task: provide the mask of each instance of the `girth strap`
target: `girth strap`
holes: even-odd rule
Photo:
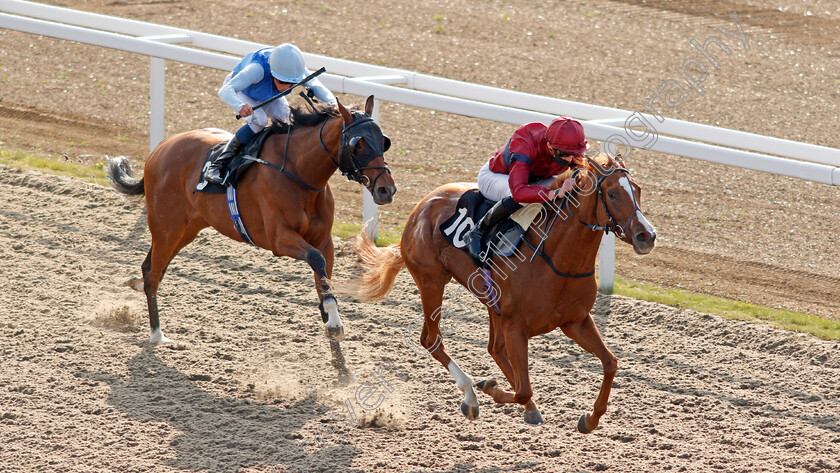
[[[490,268],[481,267],[480,269],[485,287],[485,294],[487,295],[489,304],[492,304],[492,308],[496,310],[497,313],[501,314],[501,310],[499,302],[500,297],[495,288],[492,278],[492,273]]]
[[[243,221],[240,215],[236,199],[236,188],[232,185],[227,185],[227,199],[229,211],[232,219],[234,227],[246,243],[257,246],[251,239],[246,229]]]

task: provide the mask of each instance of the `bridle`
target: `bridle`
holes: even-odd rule
[[[636,200],[636,194],[630,189],[630,198],[633,199],[633,210],[623,227],[618,224],[607,206],[607,201],[604,197],[604,192],[601,186],[605,179],[618,172],[622,172],[627,176],[627,180],[630,181],[630,171],[622,167],[616,167],[611,169],[606,173],[601,175],[595,183],[598,194],[595,198],[596,204],[600,200],[609,221],[606,225],[592,225],[583,221],[575,215],[575,220],[594,231],[602,231],[607,234],[611,232],[615,234],[618,238],[623,239],[627,236],[624,228],[630,228],[630,222],[636,214],[636,212],[640,212],[639,204]],[[576,169],[572,174],[572,178],[576,180],[580,169]],[[586,157],[591,164],[593,158]]]
[[[354,119],[350,125],[345,125],[342,120],[341,140],[338,155],[338,161],[335,160],[323,141],[323,130],[328,120],[324,120],[319,131],[319,140],[322,147],[344,176],[362,184],[373,194],[374,185],[380,176],[386,171],[390,174],[387,164],[380,166],[365,166],[373,159],[384,154],[390,147],[390,139],[382,133],[375,121],[367,115],[356,112],[351,112]],[[268,166],[278,171],[296,182],[308,191],[321,192],[327,187],[315,188],[299,177],[285,169],[288,155],[293,127],[289,126],[286,135],[286,144],[283,154],[281,167],[257,157],[243,156],[247,160]],[[367,145],[364,153],[358,156],[352,154],[358,141],[364,137]],[[372,181],[362,173],[366,169],[380,169],[380,171]],[[359,130],[357,135],[349,136],[347,131],[358,125],[366,125]]]
[[[342,127],[337,159],[335,159],[326,146],[323,140],[323,131],[326,121],[322,125],[318,135],[322,147],[344,176],[349,180],[358,182],[368,189],[372,194],[377,180],[385,172],[391,173],[386,164],[381,166],[367,166],[369,162],[382,154],[390,148],[390,139],[382,133],[378,125],[370,116],[357,112],[352,112],[353,120],[349,125],[342,122]],[[363,153],[357,155],[353,153],[360,139],[365,139],[366,148]],[[370,169],[379,169],[378,173],[372,180],[362,172]],[[355,129],[355,134],[350,133],[350,129]]]
[[[623,240],[626,234],[623,227],[617,224],[606,203],[601,185],[606,178],[617,172],[623,172],[629,178],[629,170],[623,167],[615,167],[599,177],[595,184],[597,190],[596,203],[599,199],[610,222],[604,225],[592,225],[581,220],[569,209],[570,195],[574,195],[578,192],[573,190],[563,196],[558,208],[551,204],[545,204],[555,210],[555,215],[550,222],[546,221],[542,239],[536,247],[526,239],[523,240],[534,252],[531,258],[531,262],[538,255],[543,259],[554,273],[561,277],[572,278],[579,278],[588,277],[594,275],[594,268],[591,272],[573,274],[559,271],[553,264],[548,256],[542,251],[542,247],[553,227],[561,210],[566,209],[573,215],[578,222],[594,231],[603,231],[609,235],[610,231]],[[635,210],[628,219],[625,226],[629,228],[631,219],[641,210],[631,190],[631,196]],[[578,168],[573,171],[571,178],[576,180],[582,169]],[[587,156],[587,160],[591,163],[592,159]]]

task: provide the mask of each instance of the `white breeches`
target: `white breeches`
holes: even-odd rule
[[[499,201],[504,198],[512,195],[509,183],[509,174],[495,173],[489,170],[489,160],[482,167],[478,174],[478,186],[480,191],[485,198],[495,201]],[[547,187],[555,178],[550,177],[536,181],[531,184]]]
[[[288,120],[290,113],[290,107],[285,97],[270,102],[259,109],[254,110],[253,114],[243,119],[251,128],[255,133],[260,131],[267,126],[272,118],[276,120],[284,121]],[[256,106],[259,102],[239,91],[236,95],[241,101]],[[225,84],[230,81],[232,75],[229,73],[224,82]]]

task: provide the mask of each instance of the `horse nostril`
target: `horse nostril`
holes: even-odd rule
[[[636,235],[636,240],[642,243],[646,243],[651,239],[651,235],[649,233],[645,232],[640,232],[640,233]]]

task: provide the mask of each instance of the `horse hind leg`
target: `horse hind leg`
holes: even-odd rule
[[[152,244],[145,260],[141,266],[143,276],[142,289],[146,294],[149,313],[150,331],[150,344],[169,344],[174,342],[164,335],[160,327],[157,294],[160,282],[163,277],[168,266],[171,261],[183,247],[192,242],[203,226],[186,227],[178,240],[161,238],[160,233],[152,230]],[[164,235],[169,234],[164,231]]]
[[[150,325],[150,344],[170,344],[174,342],[165,336],[160,328],[159,317],[159,312],[157,302],[157,287],[163,275],[162,270],[154,286],[146,283],[146,281],[151,281],[150,275],[152,267],[152,262],[154,245],[150,249],[145,260],[141,266],[143,278],[139,281],[135,277],[127,283],[132,288],[142,291],[146,294]],[[153,286],[153,289],[148,289]]]
[[[507,354],[504,334],[501,330],[501,326],[496,320],[499,315],[490,310],[490,335],[488,343],[488,352],[502,371],[511,386],[516,386],[515,372]],[[475,385],[483,392],[491,396],[496,403],[518,403],[515,391],[506,390],[499,386],[495,378],[480,381]],[[531,397],[524,405],[524,418],[527,423],[534,425],[541,425],[545,423],[537,406]]]
[[[424,324],[420,339],[421,346],[443,365],[454,379],[457,387],[464,393],[464,398],[461,403],[460,410],[465,417],[472,420],[477,418],[479,414],[479,406],[477,397],[473,387],[473,381],[445,351],[443,344],[443,338],[439,325],[441,317],[448,316],[443,305],[443,293],[446,281],[440,282],[443,278],[429,277],[425,275],[419,277],[413,272],[411,273],[419,287],[424,314]]]

